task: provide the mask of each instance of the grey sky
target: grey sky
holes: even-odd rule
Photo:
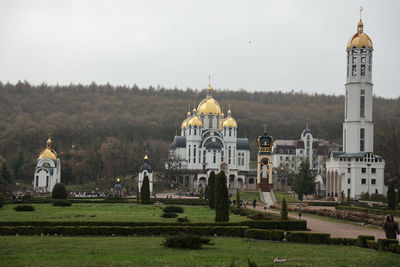
[[[289,90],[334,94],[343,94],[346,70],[345,50],[348,41],[355,32],[359,17],[359,7],[363,5],[364,30],[372,39],[374,46],[373,78],[375,95],[394,98],[400,96],[396,73],[400,60],[400,1],[364,0],[323,1],[319,0],[267,1],[201,0],[197,1],[179,0],[150,1],[48,0],[25,1],[15,0],[0,0],[0,80],[13,82],[27,80],[35,85],[44,82],[49,84],[90,83],[90,82],[147,86],[158,86],[201,89],[207,86],[210,73],[214,88],[241,89],[263,91]]]

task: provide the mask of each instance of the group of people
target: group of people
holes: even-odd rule
[[[383,228],[385,232],[387,240],[388,239],[396,239],[400,241],[400,225],[399,223],[394,221],[394,217],[391,215],[387,215],[389,216],[386,216]]]

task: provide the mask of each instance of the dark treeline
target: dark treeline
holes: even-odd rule
[[[49,86],[45,84],[33,86],[26,82],[20,82],[16,84],[0,83],[0,149],[1,161],[6,162],[18,180],[28,182],[32,180],[36,158],[45,145],[49,132],[53,141],[54,147],[62,160],[62,179],[64,183],[77,183],[95,180],[102,177],[112,178],[116,176],[136,175],[138,168],[143,161],[144,152],[149,150],[151,163],[157,171],[163,170],[163,161],[167,158],[168,147],[176,132],[180,133],[180,126],[190,105],[198,104],[205,96],[205,91],[192,89],[182,90],[150,87],[146,88],[92,84],[88,85]],[[307,123],[317,139],[321,138],[341,144],[344,96],[309,94],[298,92],[258,92],[215,90],[214,95],[226,111],[231,103],[232,114],[238,122],[238,137],[246,136],[251,140],[252,158],[256,154],[255,138],[262,133],[264,123],[268,123],[268,132],[277,139],[297,139]],[[400,151],[399,145],[400,135],[400,99],[388,99],[374,97],[375,151],[386,158],[388,176],[400,175],[400,163],[396,157]]]

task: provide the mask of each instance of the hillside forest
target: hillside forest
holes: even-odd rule
[[[52,86],[44,84],[33,86],[26,81],[13,84],[0,82],[0,161],[3,166],[0,170],[8,169],[10,180],[31,184],[37,157],[46,144],[50,132],[53,146],[62,162],[62,182],[66,184],[79,184],[97,180],[101,178],[112,179],[118,176],[136,176],[139,167],[142,163],[145,151],[149,152],[151,164],[156,171],[162,174],[168,153],[168,148],[176,133],[180,134],[180,126],[185,117],[189,106],[197,105],[205,96],[204,90],[152,87],[148,88],[91,84],[89,85],[73,84],[65,86],[58,85]],[[233,117],[238,121],[238,137],[248,137],[251,144],[252,161],[256,156],[256,138],[263,133],[263,124],[268,123],[268,133],[276,139],[299,139],[302,131],[308,124],[315,137],[341,144],[344,101],[344,96],[317,94],[308,94],[301,92],[255,92],[223,90],[218,89],[212,94],[222,106],[225,114],[230,103]],[[374,150],[386,160],[386,179],[400,177],[400,98],[394,99],[374,97],[373,108],[375,128]]]

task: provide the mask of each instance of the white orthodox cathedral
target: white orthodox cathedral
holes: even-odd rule
[[[33,179],[34,190],[39,193],[48,193],[52,191],[56,183],[60,183],[61,175],[61,162],[57,155],[56,151],[52,147],[52,142],[49,136],[47,141],[47,145],[45,149],[44,148],[37,159],[35,171]]]
[[[186,119],[181,123],[181,132],[180,136],[175,136],[174,141],[170,146],[169,153],[169,158],[175,158],[181,171],[175,178],[177,182],[194,190],[198,190],[207,184],[208,177],[211,171],[219,172],[222,168],[226,173],[230,189],[255,189],[256,177],[255,171],[250,172],[250,159],[249,140],[246,138],[238,138],[237,131],[238,124],[233,117],[230,107],[225,117],[220,105],[217,100],[212,97],[213,89],[210,84],[206,90],[206,96],[192,112],[188,111]]]
[[[340,197],[342,193],[346,196],[349,194],[351,198],[357,198],[363,193],[374,194],[372,193],[386,194],[386,189],[384,183],[384,172],[385,162],[383,158],[373,153],[373,139],[372,102],[373,98],[372,69],[373,47],[371,39],[363,30],[363,23],[360,18],[357,28],[357,32],[349,41],[347,47],[347,82],[345,86],[345,104],[343,130],[343,152],[331,152],[326,164],[327,171],[326,180],[326,188],[327,196],[335,198]]]

